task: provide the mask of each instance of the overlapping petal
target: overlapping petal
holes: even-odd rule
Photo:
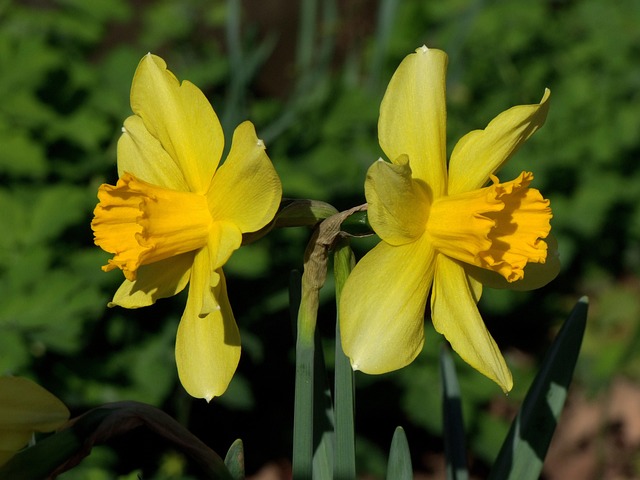
[[[480,372],[497,383],[506,392],[512,389],[513,383],[511,374],[498,347],[488,331],[476,307],[477,295],[472,289],[464,268],[461,264],[439,253],[436,259],[436,266],[431,299],[432,321],[436,330],[445,336],[453,348],[467,363]]]
[[[416,241],[402,246],[392,246],[382,242],[364,256],[350,274],[343,290],[340,303],[340,325],[343,348],[354,369],[373,374],[386,373],[403,367],[411,363],[421,350],[424,342],[424,313],[428,291],[433,277],[434,261],[434,251],[422,237]]]
[[[130,116],[125,120],[122,134],[118,142],[117,150],[118,162],[118,174],[121,178],[127,173],[132,174],[139,179],[155,185],[179,191],[188,191],[189,187],[176,161],[166,152],[158,139],[149,133],[140,117],[136,116]]]
[[[152,305],[159,299],[174,296],[185,288],[189,280],[191,268],[194,257],[194,252],[189,252],[150,264],[141,266],[137,271],[136,281],[125,280],[117,290],[112,301],[108,304],[110,307],[119,306],[130,309],[140,308]]]
[[[416,240],[424,232],[429,211],[430,200],[427,190],[427,186],[413,179],[411,169],[406,156],[401,156],[397,164],[391,164],[380,160],[376,162],[369,168],[365,182],[365,193],[368,204],[368,219],[376,233],[386,242],[392,245],[401,245]]]
[[[131,106],[134,113],[141,117],[148,132],[158,139],[164,149],[175,161],[182,172],[190,190],[196,193],[205,193],[218,166],[224,146],[224,138],[221,125],[212,107],[202,92],[194,85],[186,80],[180,83],[167,68],[166,63],[159,57],[149,54],[141,60],[134,76],[131,91]]]
[[[391,79],[381,104],[378,131],[380,145],[387,156],[393,163],[403,154],[408,155],[414,178],[424,181],[432,189],[435,199],[446,191],[446,126],[445,81],[447,57],[444,52],[422,46],[403,60]]]
[[[531,135],[537,131],[545,122],[549,107],[550,91],[546,89],[541,102],[537,104],[515,106],[501,113],[490,122],[484,130],[475,130],[465,135],[456,145],[452,153],[449,165],[449,174],[448,191],[449,195],[465,192],[480,188],[486,184],[492,174],[496,173],[517,151]]]
[[[228,260],[234,251],[240,247],[242,242],[242,233],[235,223],[227,221],[222,221],[213,223],[208,241],[208,247],[211,277],[211,284],[215,286],[218,282],[216,271],[222,267]]]
[[[222,270],[218,270],[219,284],[212,289],[209,284],[210,274],[208,254],[204,248],[196,257],[193,267],[187,304],[177,331],[175,353],[179,378],[186,391],[195,398],[203,398],[209,401],[214,397],[222,395],[226,390],[236,370],[241,355],[240,336],[228,299],[225,279]]]
[[[253,125],[249,122],[243,122],[235,130],[229,155],[214,177],[207,195],[214,220],[232,222],[244,233],[256,231],[265,226],[274,216],[281,200],[282,190],[279,178],[265,151],[265,145],[256,135]]]

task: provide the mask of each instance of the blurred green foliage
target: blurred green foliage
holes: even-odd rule
[[[507,179],[528,168],[536,174],[535,183],[551,201],[563,265],[561,276],[546,288],[528,294],[486,290],[479,308],[514,369],[517,387],[507,400],[494,385],[461,363],[457,364],[471,446],[479,458],[490,462],[508,427],[505,420],[530,383],[536,362],[558,325],[580,294],[590,294],[593,308],[577,376],[595,393],[618,371],[639,379],[640,242],[640,4],[634,0],[549,0],[534,2],[461,0],[438,2],[384,0],[346,4],[332,0],[273,1],[63,0],[0,1],[0,373],[30,375],[65,401],[75,413],[107,401],[132,399],[163,407],[221,453],[239,436],[245,440],[249,474],[267,461],[289,456],[293,382],[291,329],[286,311],[288,270],[300,268],[308,231],[281,230],[237,252],[228,265],[230,298],[242,331],[244,355],[229,392],[209,406],[186,397],[178,383],[173,356],[173,340],[184,303],[182,296],[136,312],[104,308],[122,277],[99,271],[107,256],[92,244],[90,221],[98,184],[115,180],[115,146],[123,120],[130,114],[127,92],[138,60],[149,50],[164,57],[173,73],[196,84],[207,94],[222,121],[228,140],[239,121],[252,119],[281,177],[286,196],[319,199],[343,209],[364,202],[363,181],[367,167],[382,154],[375,138],[378,109],[386,83],[403,57],[424,43],[448,52],[448,151],[467,131],[485,126],[491,118],[513,105],[539,101],[546,86],[553,92],[549,120],[500,174]],[[359,471],[381,475],[385,468],[379,460],[396,425],[404,422],[414,455],[422,448],[436,448],[440,425],[437,372],[438,335],[428,328],[426,349],[414,364],[400,372],[379,377],[358,376]],[[187,469],[184,460],[160,446],[155,458],[142,457],[135,439],[98,450],[67,478],[133,478],[142,470],[146,478],[181,478]],[[325,288],[322,329],[330,341],[334,311],[331,291]],[[375,240],[354,241],[355,250],[362,255]]]

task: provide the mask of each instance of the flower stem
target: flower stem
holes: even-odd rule
[[[334,389],[335,433],[334,478],[344,480],[356,480],[355,462],[354,407],[354,384],[353,371],[348,358],[342,350],[339,324],[339,318],[337,318],[336,325],[335,356],[335,384]],[[348,276],[355,264],[355,257],[346,240],[340,240],[334,250],[334,269],[336,296],[336,304],[339,305],[341,292]]]

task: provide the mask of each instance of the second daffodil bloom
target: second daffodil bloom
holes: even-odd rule
[[[240,336],[228,299],[222,267],[242,242],[242,234],[259,230],[271,221],[277,210],[282,194],[281,183],[251,122],[245,122],[236,127],[228,157],[220,166],[224,143],[222,127],[212,107],[200,90],[188,80],[180,83],[159,57],[148,54],[141,61],[135,73],[131,90],[131,104],[134,115],[127,118],[117,148],[119,180],[116,185],[101,185],[98,194],[99,200],[92,223],[96,244],[114,256],[103,269],[107,271],[118,268],[122,270],[126,279],[116,293],[110,305],[135,308],[151,305],[158,299],[175,295],[189,285],[187,304],[178,328],[175,351],[178,373],[182,384],[191,396],[209,400],[225,391],[237,367],[240,356]]]
[[[424,316],[428,295],[431,290],[431,317],[436,330],[445,336],[453,348],[465,361],[508,391],[512,388],[512,377],[501,353],[485,326],[477,308],[483,285],[527,289],[542,286],[557,275],[559,265],[551,242],[543,241],[550,233],[551,212],[548,201],[536,189],[530,188],[533,173],[523,172],[513,180],[501,183],[494,174],[545,121],[550,93],[546,90],[540,104],[516,106],[500,114],[483,130],[472,131],[460,140],[453,151],[447,171],[445,132],[446,128],[445,83],[447,56],[443,51],[421,47],[404,59],[393,76],[382,101],[378,127],[380,145],[392,163],[380,160],[370,167],[365,184],[370,223],[382,241],[361,259],[349,277],[343,290],[340,307],[342,343],[354,369],[374,374],[392,371],[413,362],[424,344]]]
[[[28,379],[20,377],[0,377],[0,466],[4,465],[20,450],[28,444],[35,432],[49,432],[55,430],[65,424],[69,418],[69,412],[67,408],[59,399],[42,387]]]

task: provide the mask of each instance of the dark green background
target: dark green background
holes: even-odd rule
[[[587,293],[592,300],[588,328],[576,383],[592,396],[604,391],[615,374],[639,379],[640,247],[640,3],[634,0],[476,1],[247,1],[0,0],[0,373],[29,376],[58,395],[76,415],[104,402],[131,399],[162,407],[222,454],[237,436],[245,440],[248,473],[290,455],[293,390],[293,337],[287,311],[288,271],[301,267],[308,230],[279,231],[237,252],[227,266],[229,294],[243,337],[243,358],[228,393],[210,404],[189,398],[178,383],[173,355],[174,334],[186,299],[182,295],[142,310],[106,309],[106,304],[122,279],[119,272],[103,273],[99,268],[109,257],[93,245],[89,226],[99,184],[116,181],[115,147],[122,123],[129,114],[129,86],[139,59],[149,51],[161,55],[178,78],[191,80],[205,92],[223,122],[228,141],[236,124],[250,118],[282,179],[285,196],[324,200],[341,209],[363,203],[364,172],[382,153],[375,138],[378,109],[387,81],[404,56],[423,44],[448,52],[448,151],[466,131],[484,127],[492,117],[513,105],[538,102],[547,86],[553,91],[547,124],[522,149],[500,175],[507,180],[526,168],[536,174],[535,184],[551,201],[563,265],[561,275],[546,288],[528,294],[486,290],[479,308],[513,368],[516,386],[508,398],[478,373],[459,363],[467,427],[478,472],[493,458],[506,431],[508,413],[517,406],[550,339],[579,296]],[[357,376],[357,413],[359,472],[380,475],[393,430],[400,423],[406,427],[418,471],[425,452],[441,452],[437,355],[442,340],[429,328],[425,351],[410,368],[380,377]],[[151,478],[185,478],[186,460],[142,432],[100,449],[62,479]],[[321,329],[330,348],[335,311],[329,280],[321,313]],[[373,239],[353,242],[359,256],[374,244]],[[151,442],[155,454],[142,453],[140,442]],[[495,414],[497,404],[507,414]]]

